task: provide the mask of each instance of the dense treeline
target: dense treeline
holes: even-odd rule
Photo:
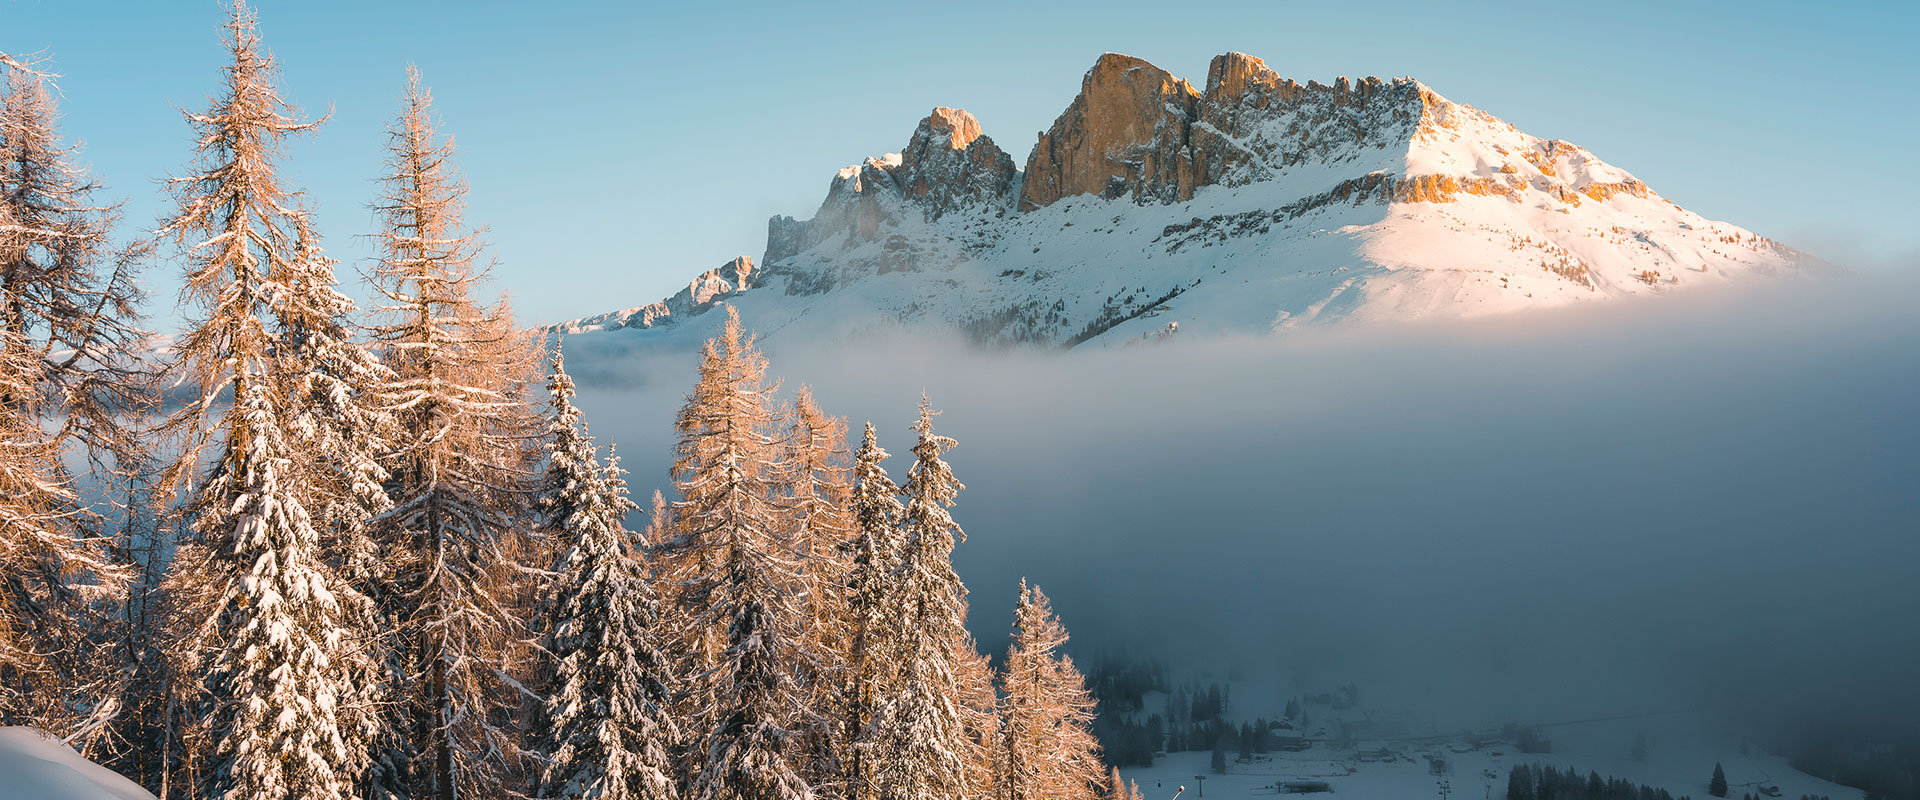
[[[1920,738],[1912,735],[1878,735],[1838,732],[1831,732],[1814,740],[1787,746],[1792,765],[1797,769],[1833,782],[1864,789],[1868,800],[1920,800]]]
[[[1195,680],[1176,686],[1171,683],[1164,663],[1112,654],[1096,663],[1088,678],[1095,697],[1104,713],[1092,727],[1108,762],[1117,766],[1150,766],[1159,752],[1210,751],[1219,754],[1218,761],[1245,760],[1276,750],[1281,736],[1308,724],[1297,699],[1289,699],[1285,723],[1259,718],[1234,724],[1226,719],[1232,699],[1228,683]],[[1151,690],[1167,694],[1164,713],[1146,713],[1145,694]],[[1343,688],[1341,697],[1357,697],[1357,689]],[[1322,696],[1322,703],[1333,702]]]
[[[1521,764],[1509,770],[1506,794],[1507,800],[1675,800],[1666,790],[1632,783],[1618,778],[1603,778],[1594,771],[1583,777],[1574,769],[1559,770],[1553,767]],[[1679,800],[1689,800],[1684,796]]]
[[[1151,766],[1155,753],[1163,748],[1165,740],[1165,721],[1157,712],[1143,718],[1137,713],[1145,709],[1145,694],[1150,691],[1166,692],[1171,688],[1166,665],[1157,661],[1132,658],[1121,654],[1108,654],[1096,662],[1087,677],[1095,699],[1104,713],[1095,721],[1093,729],[1108,762],[1115,766]]]
[[[284,99],[251,10],[236,2],[222,34],[230,60],[208,107],[184,115],[196,142],[186,168],[166,182],[173,206],[154,236],[112,247],[118,216],[62,145],[44,62],[0,58],[0,436],[0,723],[40,726],[166,798],[369,800],[484,798],[971,800],[1138,798],[1100,759],[1093,692],[1063,648],[1068,635],[1040,589],[1022,584],[1005,661],[996,671],[967,632],[968,596],[950,561],[965,534],[949,512],[964,488],[944,459],[956,441],[936,431],[934,408],[923,398],[903,481],[895,482],[872,424],[850,448],[844,421],[821,410],[805,388],[787,397],[731,308],[677,417],[670,493],[654,492],[637,532],[625,471],[591,436],[557,348],[516,328],[506,301],[485,302],[485,242],[463,218],[466,190],[419,73],[410,69],[374,200],[379,258],[365,269],[380,305],[365,314],[346,296],[301,192],[281,178],[282,144],[318,128]],[[136,271],[164,259],[184,272],[187,327],[156,358],[139,323]],[[1140,676],[1116,676],[1109,691],[1139,704]],[[75,462],[100,477],[84,496]],[[163,386],[179,401],[154,419]]]

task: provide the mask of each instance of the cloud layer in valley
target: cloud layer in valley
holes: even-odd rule
[[[819,349],[769,339],[774,374],[811,385],[827,411],[878,424],[897,479],[910,463],[908,423],[923,389],[943,412],[941,428],[961,442],[950,460],[967,487],[954,514],[970,535],[956,553],[983,646],[1001,648],[1017,580],[1046,587],[1084,653],[1131,645],[1200,667],[1238,667],[1304,690],[1357,680],[1377,697],[1402,698],[1464,723],[1507,712],[1535,718],[1706,705],[1760,722],[1845,719],[1849,724],[1897,724],[1920,703],[1909,676],[1920,671],[1919,501],[1913,483],[1920,474],[1920,321],[1910,310],[1911,285],[1859,277],[1736,295],[1699,296],[1447,325],[1310,332],[1263,340],[1182,341],[1103,352],[984,352],[924,339],[854,343]],[[618,443],[638,496],[665,485],[672,415],[693,375],[690,353],[653,354],[617,334],[575,337],[567,348],[595,434]]]

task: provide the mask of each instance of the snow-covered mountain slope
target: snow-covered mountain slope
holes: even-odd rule
[[[1478,109],[1449,101],[1412,79],[1296,83],[1276,75],[1257,58],[1233,52],[1214,59],[1204,90],[1136,58],[1108,53],[1086,74],[1080,94],[1040,138],[1020,171],[967,112],[940,107],[920,123],[905,149],[840,170],[813,219],[773,218],[759,270],[741,260],[705,275],[667,302],[554,326],[559,333],[628,328],[665,341],[702,339],[717,317],[701,313],[724,299],[765,335],[840,338],[902,323],[957,329],[982,342],[1111,345],[1164,335],[1175,322],[1181,335],[1268,332],[1325,323],[1472,316],[1661,293],[1758,277],[1825,271],[1827,265],[1752,232],[1680,209],[1625,171],[1568,142],[1533,137]]]
[[[152,800],[153,796],[131,781],[105,768],[88,761],[66,745],[34,729],[23,727],[0,727],[0,800]]]
[[[665,300],[571,321],[550,328],[561,333],[575,333],[624,328],[645,329],[666,325],[706,311],[717,301],[750,286],[754,277],[754,262],[750,257],[741,256],[719,267],[702,273],[689,282],[688,286]]]

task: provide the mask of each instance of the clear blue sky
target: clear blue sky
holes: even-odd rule
[[[463,154],[472,221],[490,228],[502,284],[525,322],[547,322],[657,300],[695,273],[739,254],[760,255],[770,214],[812,215],[837,167],[903,146],[917,120],[936,104],[966,107],[1017,161],[1077,91],[1080,77],[1102,51],[1130,52],[1200,83],[1211,55],[1239,49],[1295,79],[1413,75],[1449,98],[1485,109],[1536,135],[1572,140],[1629,170],[1680,205],[1868,270],[1896,270],[1920,260],[1920,91],[1914,88],[1920,3],[1481,3],[1085,2],[675,4],[631,2],[444,0],[256,0],[266,44],[282,60],[285,95],[314,113],[334,112],[321,133],[290,148],[287,172],[319,208],[330,251],[351,265],[370,257],[372,179],[379,175],[384,122],[395,112],[406,64],[418,63]],[[48,51],[62,75],[65,133],[85,142],[84,158],[129,208],[129,221],[149,225],[164,209],[157,180],[188,163],[190,134],[175,109],[201,107],[219,79],[218,0],[0,0],[0,51]],[[170,327],[179,266],[163,263],[149,275],[157,326]]]

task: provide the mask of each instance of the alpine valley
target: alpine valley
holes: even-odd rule
[[[840,169],[813,219],[774,217],[761,260],[743,256],[699,275],[668,300],[550,326],[552,334],[623,330],[666,342],[695,343],[710,336],[719,316],[704,314],[724,300],[767,337],[836,340],[900,326],[956,329],[979,343],[1106,347],[1168,336],[1283,332],[1300,326],[1475,316],[1656,294],[1765,277],[1826,272],[1832,267],[1770,239],[1681,209],[1629,173],[1568,142],[1533,137],[1481,110],[1448,100],[1413,78],[1296,83],[1241,52],[1217,56],[1201,88],[1137,58],[1108,52],[1085,74],[1079,94],[1032,147],[1022,167],[964,110],[937,107],[915,129],[904,149]]]

